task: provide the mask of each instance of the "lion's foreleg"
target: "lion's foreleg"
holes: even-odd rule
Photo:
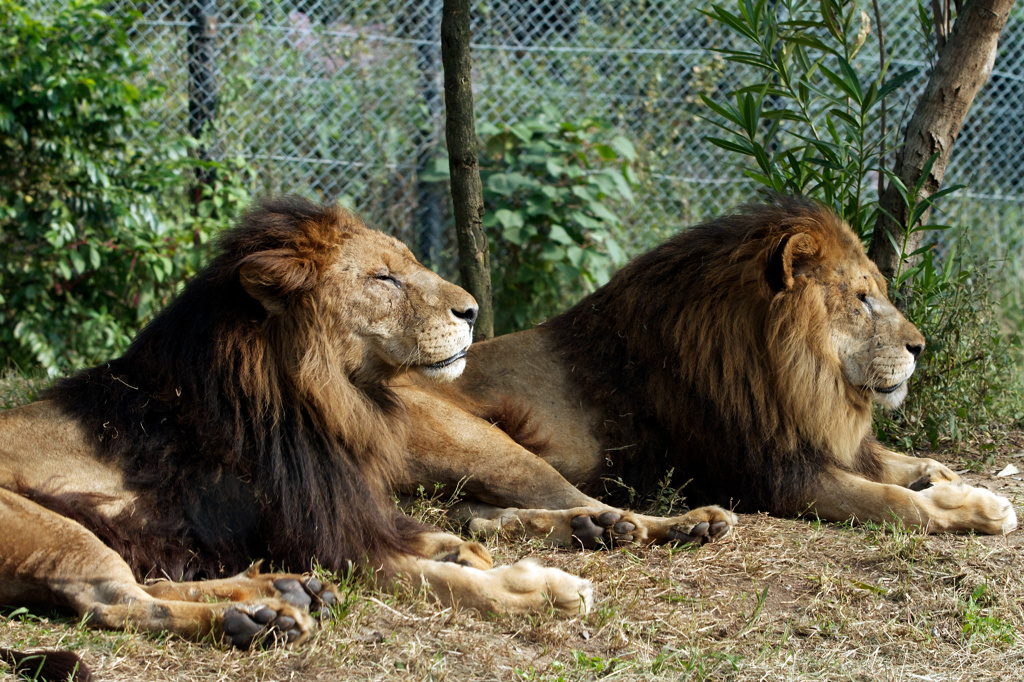
[[[815,500],[810,501],[808,512],[830,521],[895,522],[931,533],[975,531],[988,534],[1008,533],[1017,527],[1016,514],[1009,500],[984,489],[961,484],[937,485],[919,491],[896,485],[871,481],[846,471],[832,470],[820,480]]]
[[[504,431],[455,405],[439,400],[418,390],[405,390],[402,394],[412,421],[417,427],[409,444],[410,453],[404,473],[405,480],[399,482],[399,488],[411,493],[419,487],[441,483],[454,488],[475,499],[499,506],[544,509],[559,509],[599,505],[598,501],[580,491],[547,462],[511,439]]]

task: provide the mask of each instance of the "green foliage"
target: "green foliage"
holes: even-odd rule
[[[750,158],[756,167],[745,170],[746,175],[775,193],[811,196],[834,208],[862,238],[872,230],[877,213],[877,197],[870,182],[871,174],[880,172],[886,148],[892,146],[878,125],[885,100],[916,74],[913,69],[888,78],[888,68],[869,74],[860,73],[853,59],[867,39],[871,21],[858,4],[842,0],[785,0],[775,3],[764,0],[738,0],[736,13],[714,4],[706,16],[731,29],[749,45],[748,49],[720,50],[727,60],[752,68],[751,85],[733,91],[734,104],[703,97],[705,104],[719,116],[711,120],[729,134],[723,138],[707,138],[715,145]]]
[[[959,609],[961,617],[963,635],[968,642],[978,640],[983,644],[987,644],[992,641],[996,641],[1012,645],[1018,637],[1013,623],[1001,619],[994,613],[997,609],[997,599],[985,582],[974,587],[968,599],[960,601]]]
[[[562,121],[556,113],[548,111],[535,118],[504,126],[482,125],[479,130],[485,139],[481,168],[486,212],[484,223],[491,245],[496,334],[529,327],[564,309],[585,293],[607,282],[614,267],[623,263],[626,256],[617,241],[623,225],[613,209],[617,203],[633,201],[635,150],[627,138],[615,135],[608,123],[587,117],[577,121]]]
[[[0,410],[16,407],[31,402],[48,383],[48,378],[39,374],[23,374],[13,370],[0,370]]]
[[[919,361],[909,398],[891,420],[885,414],[878,424],[880,438],[900,440],[906,449],[928,445],[934,450],[945,437],[957,444],[973,437],[982,455],[975,465],[988,463],[1001,430],[1011,423],[1024,421],[1024,401],[1014,385],[1020,380],[1014,369],[1022,347],[1020,334],[1001,329],[999,306],[993,286],[1003,265],[964,256],[971,242],[965,229],[940,258],[936,243],[927,243],[911,255],[903,252],[892,286],[909,319],[913,320],[926,337],[927,351]],[[949,226],[924,223],[936,200],[961,190],[961,185],[945,188],[924,199],[918,199],[936,156],[931,157],[925,165],[917,186],[907,188],[898,177],[890,174],[889,181],[895,185],[905,205],[908,217],[902,241],[906,244],[913,232],[947,230]]]
[[[975,438],[981,457],[976,465],[989,464],[1002,428],[1014,423],[1024,422],[1024,402],[1016,385],[1019,379],[1014,370],[1021,353],[1021,339],[1018,333],[1005,331],[1000,325],[999,304],[993,288],[1000,278],[1002,265],[983,261],[978,262],[964,255],[963,250],[952,247],[940,261],[934,248],[923,253],[907,302],[907,314],[926,335],[926,351],[920,358],[908,399],[897,413],[883,416],[877,427],[906,449],[928,447],[935,449],[946,438],[958,443],[968,438]],[[966,247],[967,238],[964,234],[958,242]]]
[[[883,165],[893,145],[880,124],[885,104],[915,73],[911,70],[889,77],[887,65],[866,75],[863,60],[853,61],[869,34],[870,20],[857,4],[843,0],[779,0],[738,0],[732,11],[716,4],[705,14],[734,33],[749,47],[720,50],[726,59],[752,69],[748,85],[731,93],[732,102],[716,102],[705,96],[705,104],[718,116],[713,122],[728,134],[708,141],[747,159],[745,174],[771,192],[809,196],[834,208],[864,240],[871,235],[880,209],[874,180],[881,176],[899,190],[910,218],[904,228],[904,237],[923,230],[933,236],[947,226],[926,223],[927,216],[935,213],[935,202],[961,189],[958,185],[946,188],[921,201],[922,182],[935,158],[929,161],[917,186],[907,187]],[[878,425],[912,448],[948,437],[958,441],[970,435],[982,436],[993,420],[1020,421],[1024,409],[1011,388],[1013,360],[1020,347],[1020,337],[1003,333],[998,324],[997,305],[990,293],[991,267],[964,259],[961,249],[949,248],[940,256],[933,237],[916,253],[904,253],[891,290],[902,295],[898,303],[926,336],[928,347],[920,362],[909,401],[894,419],[883,418]]]
[[[0,350],[9,362],[23,368],[42,366],[50,375],[107,358],[123,349],[132,334],[198,265],[197,246],[206,240],[210,223],[185,214],[185,190],[193,178],[187,140],[159,140],[154,127],[140,122],[139,110],[161,93],[157,86],[145,84],[145,65],[131,56],[126,36],[139,13],[121,10],[108,16],[97,1],[72,2],[44,22],[10,0],[0,0],[0,116],[0,263]],[[206,200],[218,202],[215,190]]]

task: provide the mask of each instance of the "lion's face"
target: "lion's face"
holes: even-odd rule
[[[407,247],[397,240],[381,233],[367,230],[353,234],[342,245],[337,258],[325,275],[326,284],[338,292],[337,311],[342,313],[363,350],[364,362],[371,364],[377,362],[395,368],[413,368],[434,379],[453,380],[462,373],[478,308],[473,297],[461,288],[447,281],[418,263]]]
[[[330,381],[311,377],[329,377],[338,371],[359,383],[376,382],[404,369],[413,369],[439,380],[452,380],[462,373],[478,308],[472,296],[419,264],[409,250],[400,241],[365,227],[359,219],[341,209],[332,208],[305,224],[303,236],[290,247],[252,253],[241,262],[238,272],[243,289],[263,305],[271,319],[285,357],[308,382]]]
[[[915,326],[905,319],[888,298],[885,283],[876,266],[859,251],[849,253],[818,276],[825,291],[825,302],[829,315],[831,340],[839,359],[843,376],[852,387],[864,390],[874,401],[891,408],[898,406],[907,395],[907,381],[914,371],[917,358],[924,348],[925,339]]]

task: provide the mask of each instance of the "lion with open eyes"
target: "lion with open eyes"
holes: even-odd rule
[[[687,230],[626,265],[605,285],[565,313],[537,327],[473,346],[464,376],[450,386],[431,387],[412,381],[397,388],[414,419],[413,458],[405,485],[466,479],[462,489],[475,501],[464,506],[474,528],[488,531],[512,522],[560,543],[703,541],[726,534],[736,518],[720,506],[701,507],[672,520],[648,517],[608,506],[629,502],[622,489],[650,499],[666,481],[684,488],[688,500],[786,516],[815,514],[826,520],[895,521],[931,532],[1007,533],[1016,527],[1016,514],[1007,499],[961,483],[956,473],[933,460],[900,455],[880,446],[871,433],[873,402],[894,408],[902,401],[925,338],[887,299],[886,284],[849,227],[825,207],[802,200],[780,198]]]
[[[349,212],[296,199],[263,201],[220,238],[219,253],[137,337],[122,356],[58,382],[39,401],[0,414],[0,604],[44,603],[70,607],[93,626],[173,632],[191,638],[211,637],[239,646],[304,640],[314,626],[308,610],[337,599],[331,586],[298,574],[261,574],[250,562],[262,559],[298,572],[318,564],[336,573],[366,567],[384,579],[429,585],[443,602],[487,612],[587,612],[591,602],[591,583],[529,560],[492,570],[488,551],[398,513],[390,484],[400,475],[410,423],[404,406],[385,382],[410,371],[430,381],[455,379],[463,369],[478,306],[469,294],[420,265],[401,242],[366,227]]]

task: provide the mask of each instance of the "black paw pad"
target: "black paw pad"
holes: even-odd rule
[[[293,618],[280,615],[268,606],[263,606],[254,613],[250,614],[241,609],[233,608],[226,610],[223,617],[223,630],[225,640],[233,646],[242,649],[248,649],[257,641],[262,648],[278,644],[295,642],[302,634]]]
[[[586,515],[582,515],[572,518],[569,524],[573,530],[573,538],[580,542],[585,549],[594,549],[603,539],[605,529],[595,523],[593,517]]]
[[[312,603],[312,596],[300,582],[293,578],[281,578],[274,581],[274,586],[280,593],[279,598],[298,608],[308,609]]]
[[[706,522],[700,522],[687,532],[679,528],[671,528],[668,533],[670,539],[680,544],[704,544],[710,539],[709,534],[710,524]]]
[[[338,602],[338,597],[334,590],[333,586],[323,583],[317,579],[311,577],[303,580],[303,586],[312,599],[312,604],[309,610],[314,613],[323,613],[325,610]]]
[[[634,531],[636,527],[633,523],[625,521],[617,522],[613,527],[614,532],[618,535],[626,535],[630,534]]]
[[[587,515],[575,517],[570,522],[573,532],[573,537],[577,540],[587,549],[592,549],[598,547],[612,547],[618,544],[630,543],[634,541],[635,524],[622,520],[622,515],[614,511],[607,511],[595,517]]]
[[[709,534],[712,539],[716,539],[727,533],[730,527],[729,523],[725,521],[719,521],[711,524]]]
[[[472,564],[468,560],[460,558],[460,553],[456,551],[447,555],[437,558],[438,561],[458,564],[465,567],[472,567]]]
[[[927,489],[933,485],[930,476],[924,476],[911,483],[908,487],[910,490],[917,491],[921,491]]]

